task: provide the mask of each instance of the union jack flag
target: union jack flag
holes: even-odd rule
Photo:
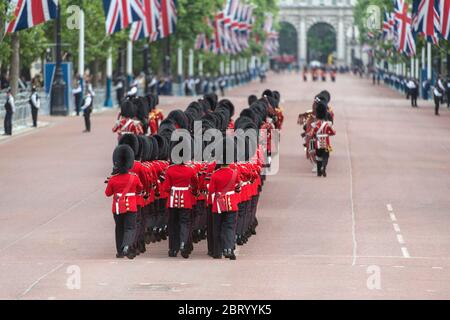
[[[437,44],[438,42],[439,25],[438,2],[440,0],[415,0],[413,3],[413,23],[414,31],[425,37],[426,37],[427,41]]]
[[[393,13],[387,13],[386,11],[385,15],[385,19],[383,23],[383,36],[385,40],[393,40],[394,38],[395,22],[395,18]]]
[[[161,18],[160,29],[160,35],[159,33],[160,38],[164,38],[175,32],[176,25],[177,21],[177,4],[176,0],[160,0],[160,8],[161,6],[160,14]]]
[[[409,56],[415,55],[416,49],[415,40],[412,34],[412,19],[409,13],[409,5],[403,0],[396,0],[395,5],[395,9],[394,13],[396,25],[396,38],[395,42],[397,50],[402,53],[404,53]]]
[[[134,42],[141,39],[148,38],[152,42],[157,40],[159,35],[158,31],[160,16],[160,4],[158,0],[141,0],[144,8],[145,20],[139,21],[133,23],[130,32],[130,37]]]
[[[7,23],[6,28],[6,33],[13,33],[22,30],[30,28],[56,18],[57,16],[58,4],[58,0],[13,0],[10,2],[11,8],[14,8],[13,19]]]
[[[107,34],[112,34],[120,31],[128,27],[132,23],[137,21],[141,21],[145,20],[145,16],[144,9],[142,3],[138,0],[103,0],[103,5],[106,18],[106,30]]]
[[[440,34],[442,38],[450,41],[450,0],[439,0],[438,12],[440,18],[440,22],[439,26]]]

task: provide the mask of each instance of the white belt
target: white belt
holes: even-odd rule
[[[116,214],[119,215],[120,213],[119,206],[119,202],[118,200],[120,199],[117,199],[116,202]],[[126,196],[124,197],[129,197],[136,196],[136,194],[134,193],[128,193],[124,195]],[[115,195],[119,198],[123,196],[123,194],[119,193],[118,193]]]
[[[171,190],[176,191],[188,191],[189,189],[189,187],[172,187]]]
[[[235,191],[232,191],[225,193],[225,196],[230,196],[235,194]],[[215,197],[216,193],[213,193],[212,195],[213,201],[215,201]],[[219,206],[217,206],[218,212],[220,214],[222,213]]]
[[[189,189],[189,187],[173,187],[171,188],[170,203],[170,207],[173,208],[174,204],[174,196],[173,192],[176,191],[188,191]]]

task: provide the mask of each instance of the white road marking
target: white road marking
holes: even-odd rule
[[[394,229],[397,233],[401,232],[401,230],[398,224],[393,224]]]
[[[439,270],[443,270],[443,267],[432,267],[432,269]]]
[[[38,283],[49,275],[51,274],[62,267],[65,264],[63,263],[60,264],[45,274],[39,278],[28,287],[21,295],[22,296],[24,296],[32,290]]]
[[[393,212],[393,208],[391,204],[387,204],[387,209],[389,212]]]
[[[394,213],[390,213],[390,217],[393,222],[396,222],[397,220],[397,219]]]
[[[400,234],[398,234],[397,237],[398,242],[401,244],[405,244],[405,242],[403,236]]]
[[[393,268],[406,268],[403,266],[393,266]]]
[[[351,214],[352,228],[353,256],[352,262],[352,266],[356,266],[357,254],[357,248],[358,246],[356,236],[356,225],[355,210],[353,192],[354,194],[353,187],[353,174],[351,154],[351,150],[349,137],[348,132],[348,125],[346,122],[346,132],[347,152],[349,164],[350,186],[350,191],[349,189],[350,194]]]
[[[401,248],[404,258],[410,258],[410,255],[407,248],[405,247],[403,247]]]

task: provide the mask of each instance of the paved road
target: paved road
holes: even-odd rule
[[[205,244],[198,245],[190,260],[168,260],[166,243],[151,246],[145,256],[132,261],[114,259],[113,221],[110,211],[110,200],[103,196],[105,176],[109,173],[115,138],[110,131],[115,115],[113,111],[93,116],[93,134],[82,135],[82,118],[48,119],[52,126],[0,143],[0,299],[241,299],[357,299],[450,298],[450,112],[444,110],[440,118],[434,117],[431,105],[423,103],[421,109],[409,109],[406,99],[387,88],[373,87],[369,81],[348,76],[340,77],[337,83],[302,83],[296,75],[272,76],[266,85],[254,84],[231,91],[229,96],[239,106],[244,106],[248,93],[259,93],[267,86],[282,92],[287,117],[281,144],[280,172],[269,179],[263,194],[258,214],[260,223],[257,236],[240,250],[237,262],[212,260],[206,256]],[[338,133],[327,179],[314,177],[300,145],[300,130],[296,123],[298,113],[308,110],[314,94],[325,88],[332,92]],[[81,273],[81,290],[71,290],[66,286],[72,272],[78,268]],[[181,98],[163,98],[163,108],[185,107],[188,100]]]

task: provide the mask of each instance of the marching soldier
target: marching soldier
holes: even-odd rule
[[[38,94],[35,86],[33,86],[32,89],[32,94],[31,94],[29,102],[30,104],[32,116],[33,125],[36,129],[37,125],[38,111],[39,111],[41,103],[40,102],[40,98]]]
[[[169,257],[176,257],[179,251],[184,259],[188,259],[193,249],[191,241],[191,231],[193,200],[193,195],[197,193],[198,187],[198,179],[195,170],[183,162],[179,164],[174,164],[167,169],[165,176],[165,180],[162,189],[170,195],[167,201],[167,207],[169,211]]]
[[[331,149],[330,136],[334,136],[336,132],[333,128],[331,122],[327,120],[327,105],[322,101],[317,103],[316,110],[316,115],[317,121],[312,124],[310,132],[308,133],[309,137],[315,137],[316,145],[317,174],[320,177],[327,177],[327,173],[326,171],[329,159]]]
[[[115,230],[116,246],[117,252],[116,257],[121,258],[126,257],[130,259],[135,259],[135,254],[132,248],[136,230],[137,194],[142,191],[143,186],[139,178],[136,174],[129,172],[133,166],[134,154],[132,149],[126,145],[121,145],[116,148],[113,155],[113,160],[114,164],[113,175],[109,180],[104,194],[108,197],[114,196],[113,201],[112,211],[116,225]]]
[[[12,134],[12,119],[16,109],[15,106],[15,102],[10,87],[7,91],[7,96],[6,101],[4,107],[6,112],[4,120],[4,135],[8,135],[11,136]]]

